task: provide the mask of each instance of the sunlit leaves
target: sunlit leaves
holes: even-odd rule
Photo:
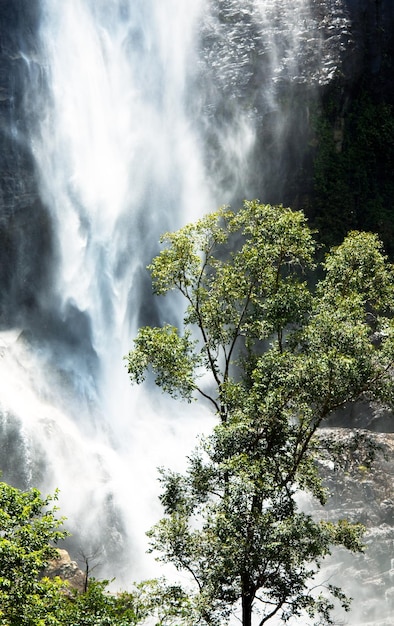
[[[178,585],[170,584],[166,583],[164,579],[150,580],[136,585],[135,602],[136,606],[140,607],[139,612],[140,617],[149,616],[151,620],[155,619],[156,626],[196,626],[200,622],[194,612],[193,602],[190,596]]]
[[[282,206],[263,205],[256,201],[245,201],[243,210],[235,214],[230,227],[232,231],[242,232],[244,240],[239,252],[235,256],[247,273],[258,278],[259,274],[270,266],[276,268],[286,266],[290,269],[306,268],[313,265],[314,259],[315,243],[303,213],[291,210]]]
[[[59,586],[56,581],[40,580],[39,575],[55,553],[53,545],[68,534],[61,530],[62,519],[58,519],[52,501],[57,497],[42,498],[38,490],[34,489],[24,492],[4,483],[0,483],[0,624],[8,626],[35,626],[41,623],[58,625],[55,615],[49,616],[46,622],[47,605],[54,600],[56,607],[60,601]]]
[[[327,498],[317,461],[324,447],[319,441],[319,427],[330,414],[351,401],[368,398],[394,405],[394,273],[375,234],[353,232],[328,254],[323,265],[315,266],[315,240],[303,214],[280,206],[246,202],[238,213],[225,208],[162,238],[164,247],[150,267],[156,294],[176,290],[186,298],[181,332],[171,326],[141,328],[128,358],[131,381],[141,383],[147,371],[152,370],[157,384],[170,395],[189,400],[198,392],[211,401],[219,422],[194,451],[183,474],[163,470],[161,476],[164,517],[149,533],[152,548],[161,554],[161,558],[188,572],[198,588],[193,601],[194,618],[208,624],[226,623],[231,609],[241,602],[244,624],[251,625],[250,613],[255,611],[260,626],[272,618],[286,620],[293,616],[317,616],[330,625],[332,601],[311,591],[313,577],[332,546],[340,545],[357,552],[361,549],[362,526],[345,522],[319,522],[299,510],[295,494],[301,489],[324,505]],[[347,610],[349,601],[337,586],[327,589]]]
[[[162,294],[174,289],[178,289],[185,295],[196,289],[203,278],[204,268],[210,265],[218,249],[228,242],[228,234],[226,227],[227,217],[233,214],[224,207],[215,213],[206,216],[194,224],[190,224],[173,233],[167,233],[162,236],[161,242],[166,244],[163,250],[153,261],[149,267],[151,271],[155,293]]]
[[[228,379],[230,368],[236,361],[249,338],[258,341],[269,338],[274,332],[280,339],[288,325],[301,324],[310,306],[310,295],[305,282],[304,271],[313,267],[314,241],[303,214],[280,206],[262,205],[255,201],[245,203],[243,209],[237,214],[225,207],[173,233],[166,233],[163,237],[164,248],[150,266],[155,294],[164,294],[171,290],[178,290],[185,298],[184,329],[193,327],[199,330],[199,343],[192,345],[187,334],[177,340],[168,325],[161,329],[140,329],[135,348],[128,357],[130,375],[133,382],[141,382],[144,376],[143,371],[150,366],[159,373],[156,378],[157,384],[172,395],[177,387],[180,396],[190,399],[192,389],[191,376],[196,365],[204,364],[206,371],[213,375],[216,386]],[[172,367],[169,358],[171,350],[176,366]],[[168,377],[164,372],[168,365]],[[152,348],[157,341],[157,350]]]
[[[393,281],[394,277],[393,266],[387,262],[387,259],[382,250],[382,245],[375,234],[355,231],[349,234],[341,245],[333,249],[327,258],[324,267],[327,276],[321,285],[322,290],[326,291],[331,300],[357,295],[363,298],[364,303],[368,303],[372,311],[381,311],[392,310],[394,290]]]
[[[167,325],[161,328],[153,328],[149,327],[141,328],[135,341],[135,347],[128,357],[128,372],[132,381],[139,383],[144,380],[149,366],[154,373],[156,384],[173,397],[181,397],[190,400],[196,385],[196,369],[200,363],[198,356],[193,353],[194,344],[188,332],[182,337],[178,334],[178,330],[174,326]]]

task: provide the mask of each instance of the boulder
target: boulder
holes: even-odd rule
[[[84,572],[79,568],[77,563],[72,560],[68,552],[63,549],[57,549],[58,557],[50,561],[45,571],[45,576],[52,578],[59,577],[68,583],[70,587],[82,593],[85,589],[86,576]]]

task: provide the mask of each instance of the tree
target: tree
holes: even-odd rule
[[[147,580],[135,585],[133,590],[137,612],[140,620],[144,623],[144,619],[150,617],[149,624],[153,618],[155,626],[192,626],[196,625],[194,608],[190,599],[181,586],[167,583],[163,577],[162,579]]]
[[[391,404],[393,399],[392,365],[394,356],[393,325],[393,268],[384,255],[376,235],[354,231],[318,265],[315,261],[316,242],[303,213],[250,201],[237,214],[226,207],[161,238],[165,246],[149,267],[156,295],[179,292],[186,300],[182,331],[168,323],[158,328],[141,328],[127,357],[130,381],[141,384],[150,370],[158,386],[175,398],[190,401],[199,396],[211,404],[219,423],[190,456],[185,474],[161,470],[163,517],[149,533],[152,549],[161,553],[161,559],[189,572],[196,586],[195,605],[201,624],[226,624],[233,609],[241,605],[242,626],[263,625],[274,617],[285,620],[306,614],[330,625],[334,598],[347,610],[350,602],[338,587],[331,585],[316,592],[316,572],[335,544],[356,551],[362,550],[362,526],[341,520],[336,523],[321,522],[300,509],[296,495],[302,489],[324,504],[328,498],[315,465],[323,446],[318,437],[319,424],[335,410],[364,396]]]
[[[56,555],[55,544],[66,536],[67,532],[60,530],[63,520],[56,517],[56,508],[51,504],[57,495],[43,499],[37,489],[24,492],[1,481],[0,486],[0,624],[6,626],[31,626],[57,624],[56,609],[61,596],[59,582],[40,577],[49,560]],[[49,607],[55,605],[52,615]]]
[[[94,570],[101,565],[98,559],[102,554],[102,550],[100,547],[96,547],[91,550],[87,552],[81,547],[79,551],[79,556],[82,560],[84,565],[84,592],[86,593],[88,589],[89,581],[93,570]]]

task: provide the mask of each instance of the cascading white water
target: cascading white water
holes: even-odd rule
[[[69,519],[67,524],[84,551],[103,545],[106,551],[104,575],[126,581],[138,576],[145,547],[144,533],[161,513],[156,501],[156,466],[180,464],[209,417],[195,407],[179,407],[151,390],[130,388],[123,361],[139,323],[161,323],[178,319],[177,303],[153,301],[146,266],[157,251],[159,235],[229,201],[263,195],[270,155],[256,161],[257,132],[268,114],[280,111],[281,86],[328,79],[335,62],[324,57],[320,32],[306,0],[41,0],[40,80],[28,87],[30,105],[38,121],[32,132],[32,146],[42,199],[49,211],[55,240],[49,287],[40,304],[52,321],[36,342],[6,336],[0,379],[3,414],[17,421],[24,483],[36,484],[47,492],[59,486],[61,510]],[[274,156],[281,152],[286,120],[277,114],[273,126]],[[121,553],[125,572],[119,571]]]
[[[44,199],[55,225],[57,250],[53,293],[57,316],[68,326],[77,323],[77,341],[85,343],[92,360],[86,365],[87,353],[72,354],[66,345],[60,352],[60,366],[72,379],[71,393],[79,392],[80,401],[69,415],[81,434],[80,453],[99,467],[97,478],[77,486],[79,505],[72,513],[100,543],[101,514],[110,506],[104,525],[112,525],[113,543],[124,542],[147,529],[149,514],[145,509],[145,493],[152,493],[153,467],[172,456],[176,439],[186,436],[173,420],[158,421],[158,411],[153,409],[145,391],[131,390],[122,358],[130,347],[143,306],[146,316],[156,319],[167,313],[156,311],[150,295],[144,296],[145,268],[157,248],[159,234],[209,209],[211,202],[204,179],[200,142],[186,114],[190,69],[196,65],[194,41],[203,3],[161,2],[71,0],[66,3],[42,0],[41,41],[48,91],[33,144]],[[65,467],[55,477],[67,503],[74,500],[74,486],[69,486]],[[150,467],[143,461],[150,458]]]
[[[141,2],[88,2],[73,0],[67,3],[43,2],[42,41],[48,66],[49,102],[42,121],[36,152],[45,200],[53,216],[58,234],[59,260],[56,281],[60,310],[72,306],[89,316],[92,347],[98,357],[104,382],[113,373],[114,361],[128,346],[141,298],[136,279],[143,263],[149,260],[162,228],[179,224],[181,206],[185,216],[192,216],[201,205],[208,206],[204,187],[199,144],[185,113],[186,68],[194,63],[191,44],[201,2],[192,2],[187,10],[178,2],[157,3]],[[108,363],[111,371],[104,371]]]

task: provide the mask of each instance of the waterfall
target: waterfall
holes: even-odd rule
[[[45,288],[37,296],[40,315],[34,325],[23,319],[2,335],[1,388],[2,430],[8,457],[4,475],[24,485],[38,485],[45,493],[59,487],[61,512],[67,516],[74,543],[86,552],[98,546],[105,551],[104,575],[129,581],[145,571],[144,533],[161,513],[157,501],[156,466],[181,466],[185,455],[212,418],[198,407],[180,407],[151,389],[130,387],[122,358],[128,351],[139,324],[175,322],[180,318],[179,303],[152,298],[147,265],[157,251],[160,233],[177,228],[224,203],[255,197],[265,201],[284,201],[285,180],[291,170],[285,155],[292,140],[302,158],[302,133],[308,121],[308,105],[316,86],[330,80],[339,61],[326,50],[319,16],[314,15],[306,0],[40,0],[40,26],[37,35],[37,59],[26,58],[30,82],[26,86],[26,114],[31,115],[30,141],[39,193],[49,215],[50,237]],[[305,104],[293,109],[294,93],[308,84]],[[298,114],[298,136],[291,140],[290,130]],[[335,29],[343,32],[345,21]]]

